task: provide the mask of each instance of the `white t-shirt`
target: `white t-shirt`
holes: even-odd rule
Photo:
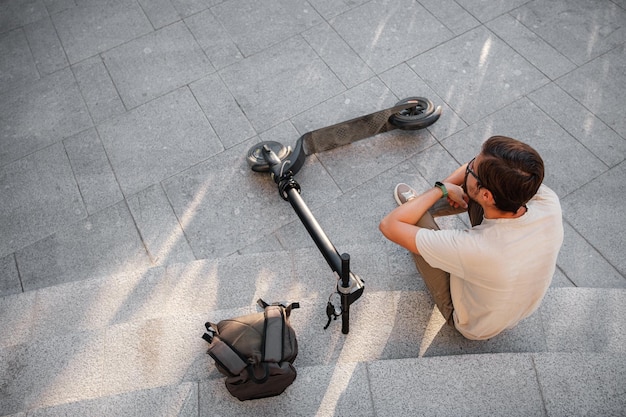
[[[478,340],[491,338],[502,331],[513,327],[536,310],[550,285],[555,270],[557,257],[563,240],[562,214],[559,200],[555,193],[543,184],[535,195],[527,204],[528,211],[517,219],[483,219],[483,223],[468,230],[439,230],[420,229],[416,236],[416,245],[420,253],[430,265],[450,273],[450,288],[454,310],[453,316],[456,328],[467,338]]]

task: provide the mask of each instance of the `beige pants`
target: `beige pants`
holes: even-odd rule
[[[448,324],[454,327],[453,313],[454,309],[450,291],[450,274],[447,272],[429,265],[422,256],[412,253],[417,268],[423,278],[425,284],[439,310]],[[480,205],[470,200],[467,209],[455,209],[450,206],[446,199],[440,200],[418,221],[417,226],[428,229],[439,230],[438,226],[433,217],[438,217],[457,214],[467,211],[472,225],[473,226],[480,224],[483,218],[483,211]]]

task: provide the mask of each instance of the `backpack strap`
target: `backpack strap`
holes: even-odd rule
[[[282,361],[283,355],[283,343],[285,323],[284,308],[281,306],[273,305],[266,307],[264,312],[265,318],[263,337],[263,360],[267,362],[278,362]]]
[[[210,327],[210,323],[206,323],[206,326],[209,333],[204,333],[202,337],[210,344],[208,351],[208,354],[223,368],[233,376],[239,375],[248,365],[247,359],[240,354],[234,347],[220,337],[214,329]]]

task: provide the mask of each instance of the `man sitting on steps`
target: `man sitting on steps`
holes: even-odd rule
[[[563,238],[562,214],[559,200],[555,193],[542,183],[544,176],[544,164],[539,154],[529,145],[509,137],[493,136],[485,142],[480,153],[468,163],[460,167],[441,183],[419,195],[407,184],[398,184],[393,193],[399,205],[380,222],[380,230],[387,238],[412,252],[417,268],[445,320],[467,338],[477,340],[488,339],[514,326],[537,310],[550,284]],[[466,230],[440,230],[432,217],[458,213],[467,210],[472,227]]]

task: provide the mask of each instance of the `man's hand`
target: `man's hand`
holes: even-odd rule
[[[448,192],[448,201],[451,207],[456,208],[461,208],[466,209],[468,206],[469,196],[464,192],[462,187],[458,185],[451,183],[446,182],[444,184]]]

